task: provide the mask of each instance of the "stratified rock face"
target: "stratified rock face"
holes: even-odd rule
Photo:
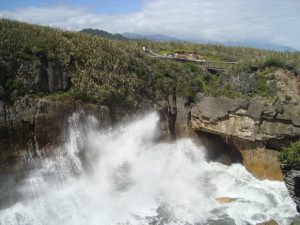
[[[94,115],[100,122],[100,126],[105,128],[111,125],[109,109],[105,106],[66,99],[62,101],[51,101],[44,98],[38,99],[30,98],[27,96],[22,99],[15,102],[13,106],[8,106],[0,101],[0,171],[10,171],[23,169],[27,161],[26,157],[37,156],[37,145],[41,148],[45,148],[47,154],[47,147],[54,146],[63,143],[64,141],[62,132],[67,124],[67,119],[75,112],[83,112],[88,115]]]
[[[162,97],[163,98],[157,98],[154,105],[149,107],[150,110],[154,110],[158,112],[160,116],[160,121],[158,125],[159,126],[160,140],[172,140],[186,137],[190,137],[192,132],[190,128],[190,115],[191,105],[187,99],[174,95],[169,95],[166,99]]]
[[[297,210],[300,214],[300,168],[293,168],[292,166],[288,165],[281,165],[281,169],[284,176],[284,178],[285,184],[288,190],[290,195],[293,199],[294,201],[297,205]]]
[[[50,62],[43,60],[38,61],[23,62],[20,67],[19,73],[27,75],[28,79],[24,82],[27,82],[24,84],[28,90],[30,90],[33,92],[50,92],[57,91],[62,90],[60,91],[66,90],[70,88],[71,84],[68,74],[65,72],[63,67],[57,62]]]
[[[296,105],[285,105],[265,106],[254,99],[249,101],[224,97],[214,98],[216,97],[204,97],[191,109],[191,125],[193,130],[202,131],[219,135],[223,137],[230,144],[237,148],[242,154],[244,163],[248,170],[258,177],[276,180],[282,179],[277,158],[278,152],[273,150],[279,150],[287,141],[300,136],[300,106]]]

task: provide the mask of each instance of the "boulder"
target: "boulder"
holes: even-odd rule
[[[216,198],[216,200],[221,204],[227,204],[233,202],[237,200],[236,198],[222,197]]]

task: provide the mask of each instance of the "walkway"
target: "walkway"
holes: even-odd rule
[[[168,59],[180,62],[188,62],[201,65],[207,69],[210,70],[219,71],[223,71],[227,70],[230,66],[237,64],[237,62],[233,62],[217,61],[198,60],[194,59],[189,59],[177,57],[167,56],[160,55],[152,52],[153,51],[146,50],[145,53],[148,56],[153,58],[162,59]]]

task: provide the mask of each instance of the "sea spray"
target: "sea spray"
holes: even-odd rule
[[[259,181],[246,171],[242,165],[236,164],[229,166],[214,162],[205,161],[205,147],[197,146],[189,139],[184,139],[169,143],[155,143],[159,118],[155,112],[146,116],[125,126],[109,131],[98,130],[97,121],[92,117],[88,117],[85,124],[80,123],[79,114],[75,114],[70,118],[69,123],[67,143],[53,151],[53,157],[44,158],[42,167],[32,172],[18,189],[21,197],[17,203],[0,211],[0,224],[7,225],[57,225],[78,225],[151,224],[224,224],[233,225],[254,224],[274,218],[279,224],[288,224],[296,215],[294,203],[290,198],[283,183],[272,181]],[[216,199],[220,197],[234,198],[235,201],[225,204],[220,204]]]

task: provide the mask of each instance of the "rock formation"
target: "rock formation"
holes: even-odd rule
[[[35,156],[37,153],[36,151],[37,145],[41,148],[47,148],[51,146],[54,146],[63,142],[62,136],[63,128],[66,124],[68,117],[72,115],[72,113],[81,111],[95,116],[100,122],[102,127],[107,127],[111,126],[109,109],[105,106],[77,101],[70,99],[66,99],[62,101],[54,101],[44,98],[36,98],[25,96],[24,98],[15,102],[12,106],[6,105],[0,101],[0,158],[1,164],[0,171],[5,171],[20,170],[27,166],[27,157]]]
[[[239,99],[233,99],[225,97],[204,97],[191,109],[191,126],[193,130],[215,134],[223,137],[224,141],[240,151],[242,155],[244,164],[249,171],[259,178],[266,178],[275,180],[282,179],[277,156],[280,149],[292,140],[300,136],[300,119],[299,115],[300,109],[299,105],[283,105],[265,106],[257,101],[253,100],[248,101]]]
[[[300,168],[296,168],[289,165],[281,165],[281,169],[284,177],[284,181],[287,188],[291,197],[292,197],[294,201],[297,205],[297,210],[300,214]]]

